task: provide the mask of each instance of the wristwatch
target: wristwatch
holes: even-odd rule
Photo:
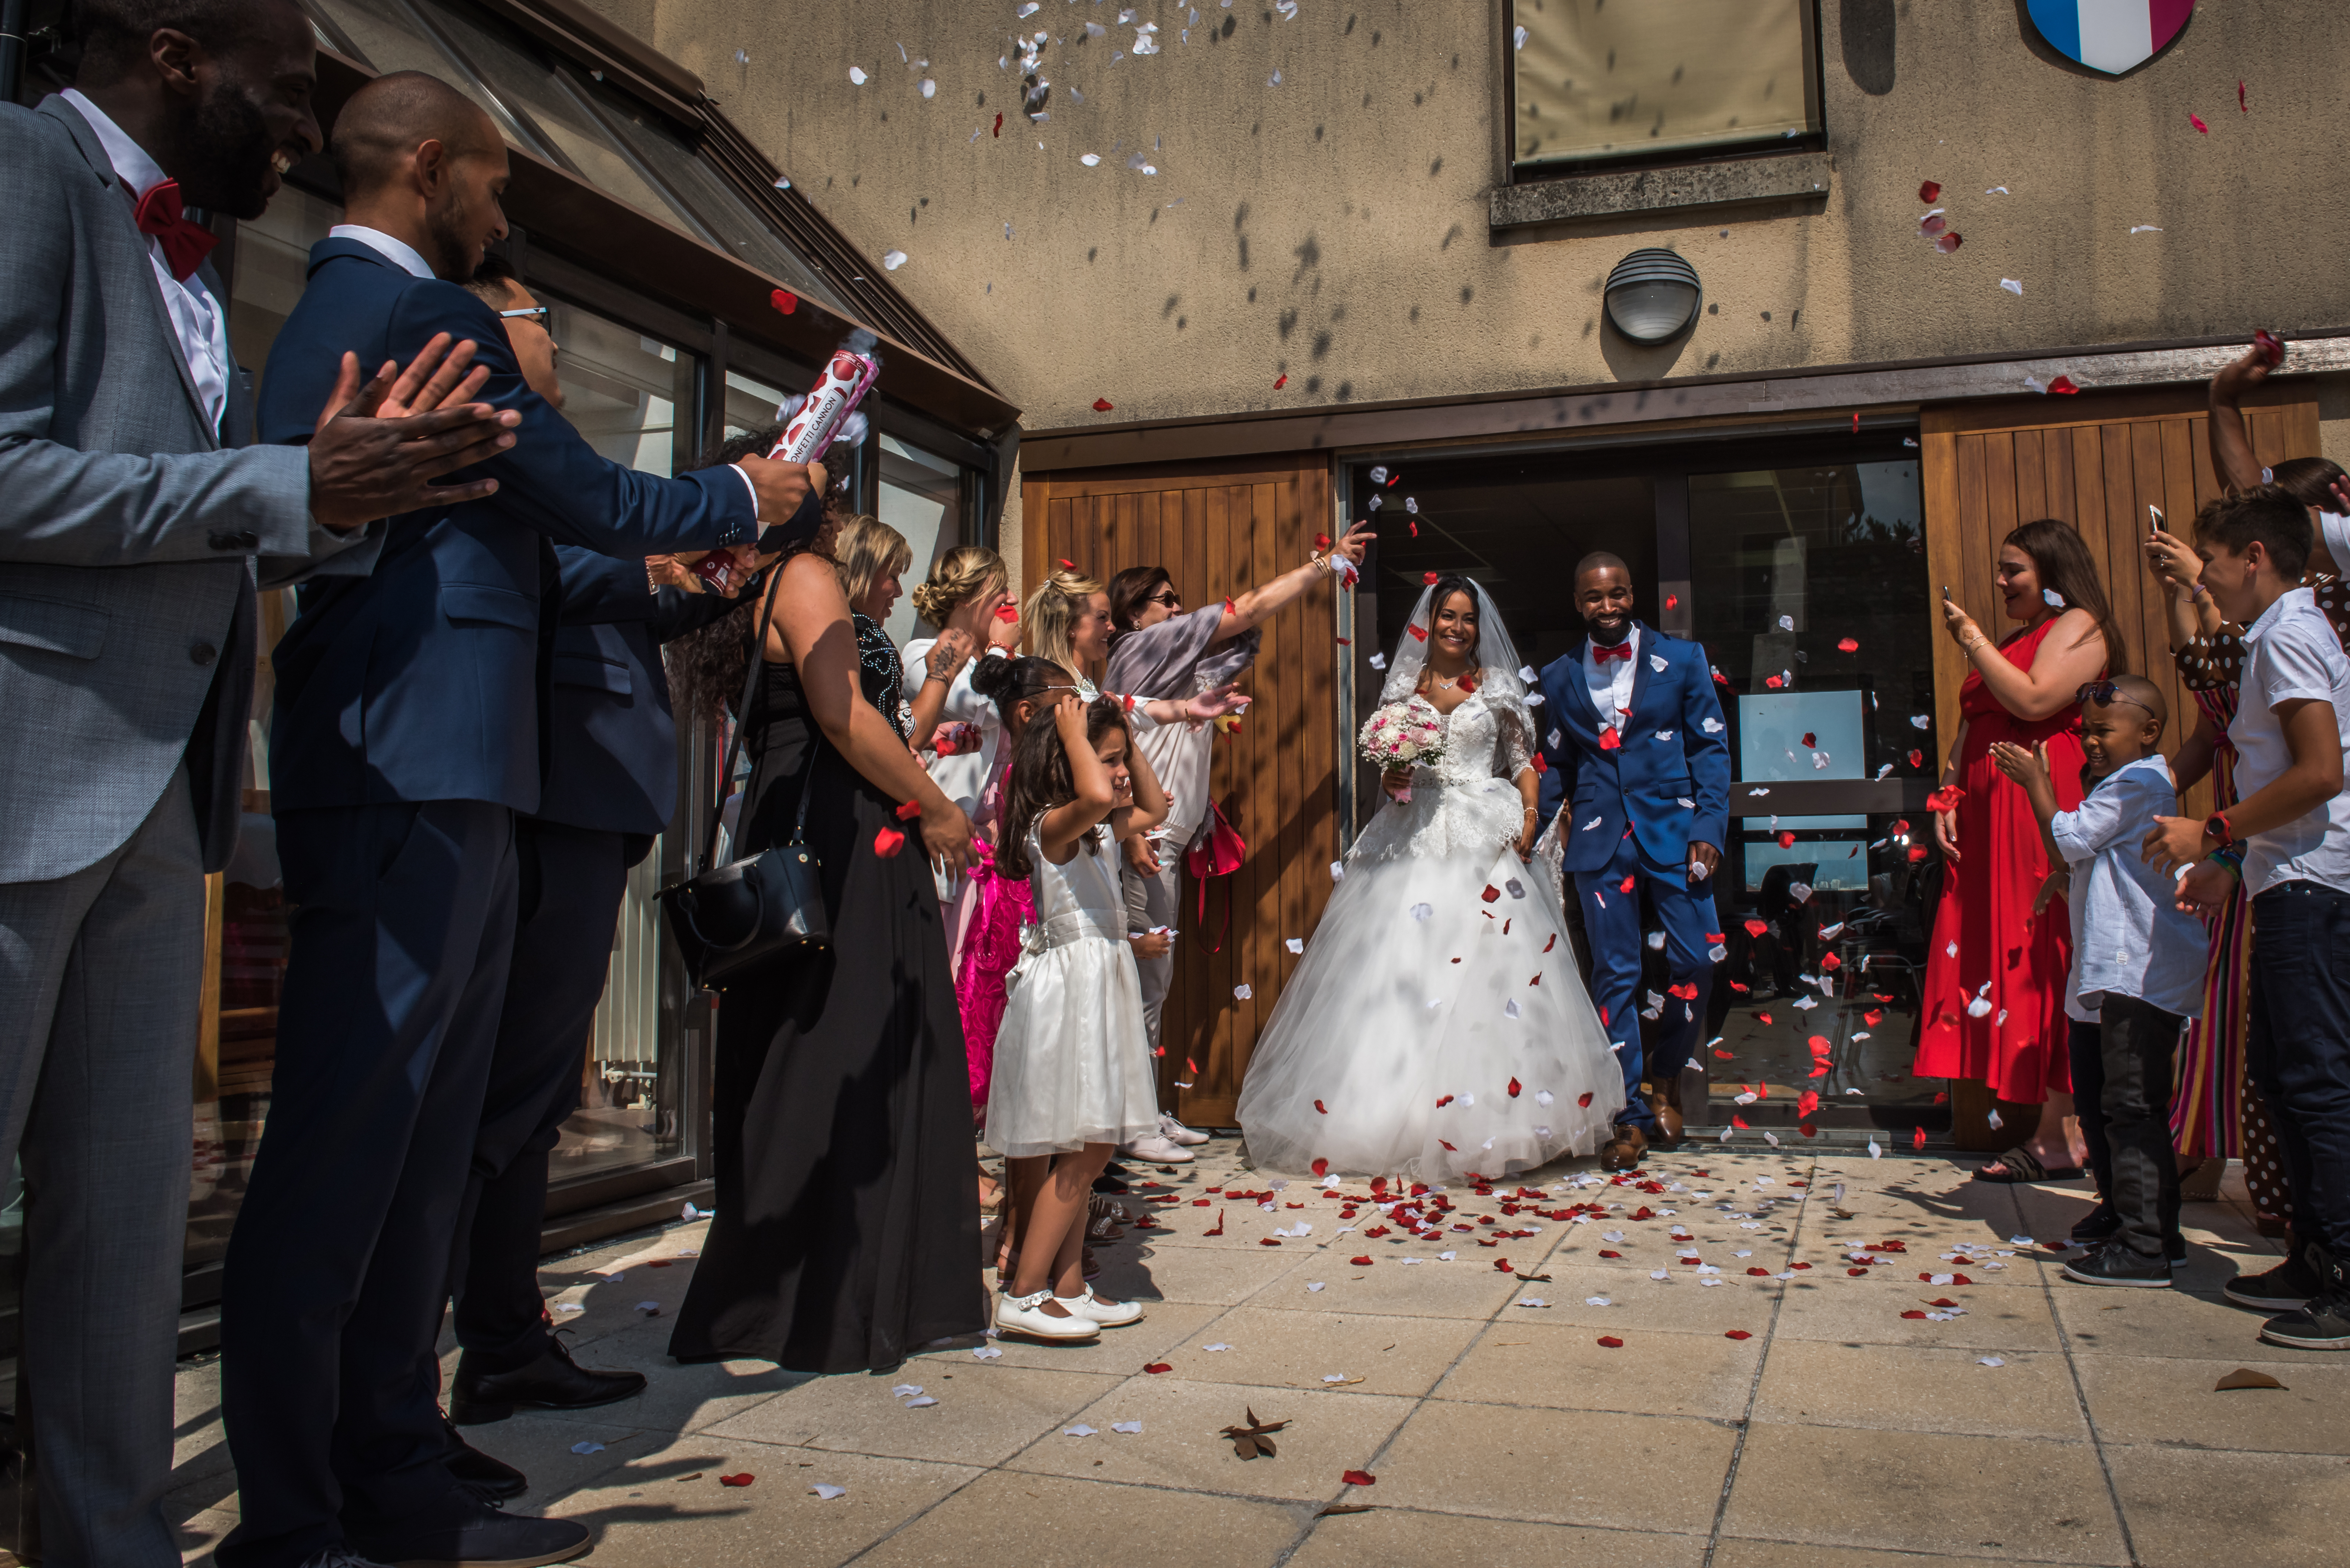
[[[2203,826],[2204,833],[2216,840],[2218,847],[2225,848],[2236,842],[2235,836],[2224,814],[2216,812],[2205,819]]]

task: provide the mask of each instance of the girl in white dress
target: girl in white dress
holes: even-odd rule
[[[1438,763],[1387,775],[1388,800],[1347,853],[1339,882],[1253,1053],[1236,1114],[1258,1168],[1439,1180],[1474,1173],[1492,1178],[1595,1149],[1622,1099],[1622,1078],[1567,940],[1554,876],[1523,864],[1537,839],[1533,723],[1514,649],[1489,597],[1470,579],[1448,576],[1422,594],[1391,665],[1380,702],[1426,704],[1442,722],[1447,740]]]
[[[985,1127],[985,1141],[1006,1158],[1016,1201],[1017,1260],[993,1320],[999,1329],[1052,1341],[1095,1338],[1100,1328],[1139,1321],[1139,1306],[1099,1300],[1082,1279],[1082,1251],[1091,1189],[1116,1147],[1158,1129],[1156,1088],[1135,961],[1127,941],[1117,844],[1163,821],[1169,804],[1146,759],[1134,750],[1122,706],[1110,699],[1082,701],[1064,693],[1047,722],[1032,722],[1015,753],[996,862],[1001,873],[1029,877],[1038,923],[1024,930],[1024,954],[1007,980],[1009,999],[997,1039]]]

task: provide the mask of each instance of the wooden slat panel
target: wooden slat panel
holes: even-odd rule
[[[1964,524],[1957,437],[1938,430],[1931,414],[1921,424],[1921,473],[1923,504],[1927,524],[1924,531],[1930,581],[1937,591],[1929,597],[1927,611],[1928,634],[1935,670],[1936,735],[1945,748],[1959,724],[1958,692],[1965,672],[1961,655],[1944,630],[1939,589],[1944,586],[1958,587],[1963,575],[1961,550],[1970,532]]]
[[[1995,540],[2002,538],[2020,523],[2037,514],[2021,511],[2017,487],[2014,432],[1994,431],[1977,437],[1982,454],[1988,534]]]
[[[2102,426],[2089,424],[2074,427],[2069,431],[2074,483],[2074,504],[2067,519],[2078,528],[2085,526],[2084,520],[2103,515]]]
[[[2043,432],[2043,455],[2045,472],[2044,515],[2076,524],[2079,509],[2073,431],[2069,429],[2054,429]]]
[[[2033,520],[2049,516],[2044,465],[2045,438],[2041,431],[2022,431],[2012,434],[2012,456],[2016,515],[2021,520]]]
[[[1999,435],[1963,435],[1959,441],[1959,469],[1962,514],[1976,520],[1977,528],[1985,539],[1995,542],[2002,532],[1991,526],[1988,444]],[[1951,587],[1957,587],[1960,601],[1983,626],[1997,625],[1995,582],[1990,551],[1979,549],[1961,553],[1959,577]]]

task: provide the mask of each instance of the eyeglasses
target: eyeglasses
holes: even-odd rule
[[[547,327],[551,307],[542,305],[530,307],[503,310],[497,313],[503,318],[525,317],[536,317],[538,326]]]
[[[1160,605],[1171,610],[1180,607],[1180,597],[1170,588],[1162,593],[1148,596],[1144,602]]]
[[[2110,706],[2116,702],[2123,702],[2140,707],[2142,711],[2151,713],[2153,710],[2145,702],[2123,693],[2116,682],[2110,680],[2086,682],[2076,689],[2076,703],[2085,704],[2093,701],[2102,706]]]

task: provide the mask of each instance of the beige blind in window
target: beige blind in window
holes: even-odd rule
[[[1515,158],[1520,163],[1669,151],[1775,137],[1812,126],[1806,75],[1805,0],[1515,0],[1515,26],[1524,28],[1525,43],[1515,53]]]

